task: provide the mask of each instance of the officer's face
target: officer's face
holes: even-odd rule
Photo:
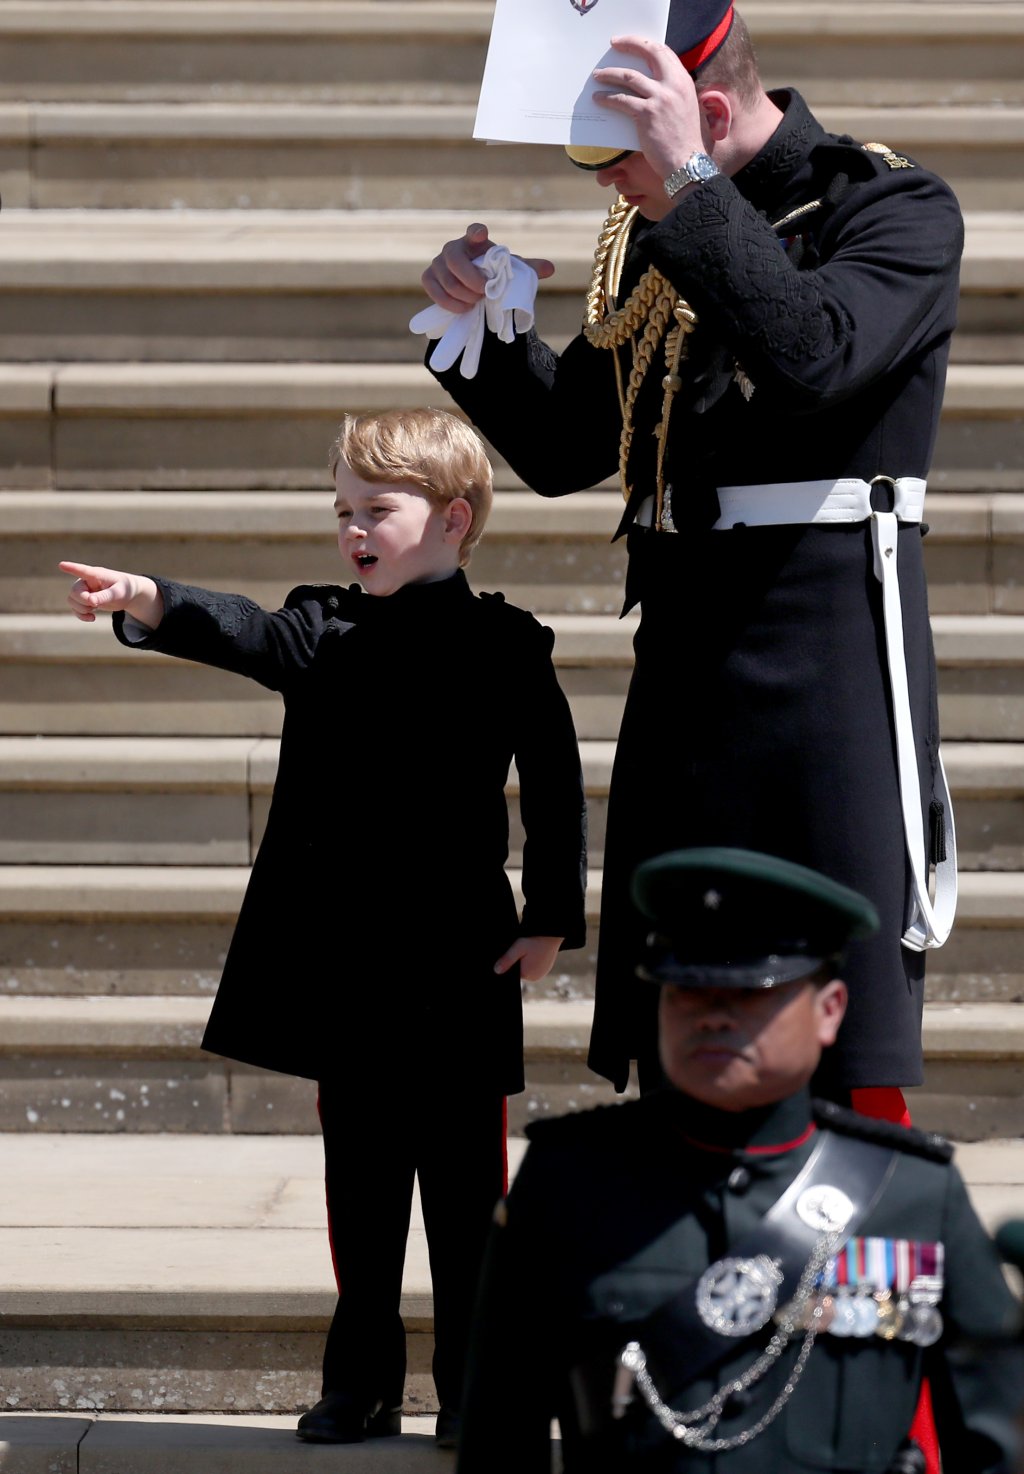
[[[725,1110],[739,1111],[784,1100],[807,1082],[817,1066],[822,1049],[834,1041],[846,1007],[846,986],[837,979],[822,985],[800,980],[771,989],[684,989],[668,986],[661,990],[659,1032],[662,1067],[671,1083],[700,1101]]]
[[[602,187],[611,186],[631,205],[635,205],[643,217],[652,221],[663,218],[672,208],[672,203],[665,193],[662,177],[647,160],[643,153],[636,151],[628,154],[622,159],[606,168],[596,171],[595,178]]]

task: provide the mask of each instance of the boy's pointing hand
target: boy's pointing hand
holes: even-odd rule
[[[76,617],[84,622],[94,622],[97,612],[112,613],[122,610],[150,628],[156,628],[163,615],[163,599],[156,584],[148,577],[95,566],[62,561],[59,568],[76,579],[68,595],[68,603]]]

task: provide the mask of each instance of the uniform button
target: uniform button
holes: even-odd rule
[[[732,1192],[738,1194],[746,1193],[751,1181],[751,1175],[748,1169],[742,1165],[734,1168],[729,1176],[727,1185]]]

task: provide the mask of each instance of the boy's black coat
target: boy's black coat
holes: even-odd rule
[[[384,599],[332,586],[298,587],[280,612],[268,613],[249,599],[160,580],[165,618],[142,646],[238,672],[282,693],[286,705],[279,769],[269,818],[225,964],[203,1047],[255,1065],[313,1078],[379,1073],[382,1052],[411,1041],[433,1056],[439,1070],[458,1055],[461,1070],[506,1094],[522,1090],[522,1015],[518,969],[497,978],[492,965],[519,933],[565,936],[569,948],[584,942],[584,800],[575,732],[551,662],[552,632],[498,597],[475,597],[461,572],[444,582],[409,586]],[[526,832],[523,881],[526,905],[521,929],[504,868],[509,834],[503,784],[515,756]]]

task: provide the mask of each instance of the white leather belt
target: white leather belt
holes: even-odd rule
[[[714,526],[715,531],[743,525],[834,524],[866,521],[873,513],[871,502],[873,484],[857,478],[748,486],[728,486],[717,488],[721,514]],[[921,522],[927,485],[923,479],[906,477],[898,478],[878,477],[877,481],[892,489],[894,515],[903,522]]]
[[[920,951],[941,947],[950,934],[957,902],[956,844],[953,811],[941,753],[938,757],[938,796],[944,807],[946,838],[945,856],[934,867],[934,897],[930,890],[929,858],[907,676],[898,574],[897,541],[899,523],[918,523],[922,519],[926,484],[921,478],[875,478],[892,489],[893,511],[878,512],[871,508],[872,484],[857,478],[804,482],[719,487],[720,515],[712,530],[721,531],[745,526],[822,525],[871,521],[875,574],[882,586],[883,616],[889,681],[894,715],[898,774],[906,848],[911,872],[913,908],[902,942],[909,950]],[[650,527],[654,500],[648,497],[638,510],[637,522]]]

